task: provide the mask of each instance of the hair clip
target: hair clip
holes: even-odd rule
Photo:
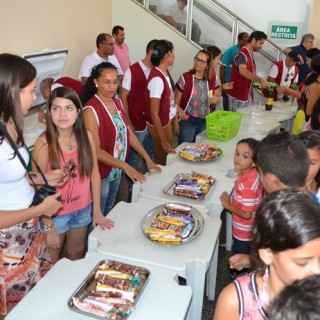
[[[157,57],[158,55],[159,57],[159,52],[156,48],[154,51],[153,49],[153,55]]]

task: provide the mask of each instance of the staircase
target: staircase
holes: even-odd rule
[[[187,11],[187,20],[185,33],[181,33],[166,22],[163,18],[164,9],[168,4],[172,5],[176,4],[176,0],[132,0],[160,20],[170,28],[174,30],[184,38],[200,48],[205,48],[210,45],[214,45],[220,48],[223,52],[232,45],[237,43],[237,37],[240,32],[248,32],[249,34],[256,29],[251,26],[235,14],[215,0],[188,0]],[[269,72],[271,65],[276,61],[282,59],[282,49],[271,41],[267,40],[264,45],[262,50],[255,54],[256,63],[259,76],[266,78]],[[191,41],[191,36],[192,20],[197,22],[201,29],[201,36],[199,45]]]

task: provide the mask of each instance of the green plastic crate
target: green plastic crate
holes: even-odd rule
[[[220,111],[215,111],[210,114],[206,116],[206,125],[207,137],[211,139],[226,141],[237,135],[241,123],[242,117],[242,113],[236,112],[227,111],[219,110]]]

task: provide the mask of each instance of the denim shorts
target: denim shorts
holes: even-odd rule
[[[92,219],[91,216],[92,209],[92,205],[91,204],[86,207],[80,210],[71,213],[53,217],[52,219],[54,224],[55,229],[59,235],[68,232],[70,228],[81,228],[85,227],[89,225]],[[40,222],[41,232],[45,234],[47,233],[44,229],[42,220],[40,220]]]

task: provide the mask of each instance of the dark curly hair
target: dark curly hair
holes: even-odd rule
[[[97,79],[101,76],[101,72],[106,69],[110,69],[115,71],[116,72],[117,72],[117,68],[112,63],[108,62],[103,62],[93,67],[90,75],[85,84],[83,88],[83,91],[81,97],[81,101],[84,106],[88,100],[96,94],[97,90],[96,86],[93,79]]]

